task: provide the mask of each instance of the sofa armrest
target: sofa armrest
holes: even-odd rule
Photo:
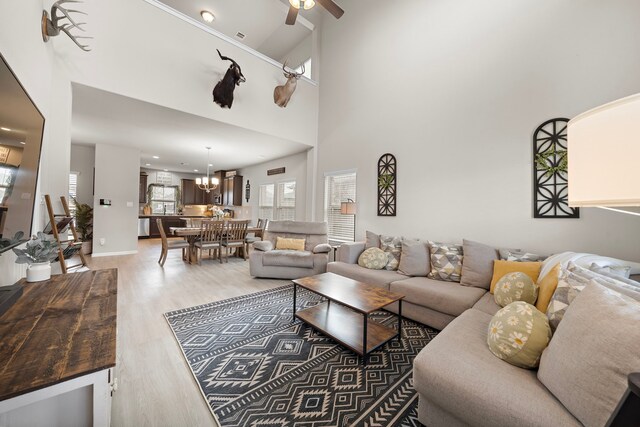
[[[255,250],[261,251],[265,252],[273,250],[273,244],[272,242],[267,240],[268,241],[258,241],[253,243],[253,246]]]
[[[365,242],[342,243],[338,248],[336,256],[336,261],[343,262],[351,264],[356,264],[359,257],[365,249]]]
[[[330,252],[332,248],[331,245],[330,245],[326,243],[324,243],[316,245],[312,252],[315,254],[328,253]]]

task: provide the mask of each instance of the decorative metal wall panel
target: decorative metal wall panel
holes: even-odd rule
[[[396,194],[397,162],[395,156],[388,153],[381,156],[378,162],[378,216],[396,216]]]
[[[534,218],[579,218],[579,209],[568,207],[568,188],[566,168],[567,151],[567,118],[557,118],[546,121],[537,128],[533,137],[533,148]]]

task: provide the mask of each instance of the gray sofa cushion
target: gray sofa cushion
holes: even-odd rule
[[[328,264],[327,271],[331,272],[365,283],[383,288],[389,290],[389,283],[406,278],[408,277],[395,271],[381,270],[371,270],[361,267],[356,264],[351,264],[340,262],[333,262]]]
[[[494,260],[499,259],[499,254],[497,249],[484,244],[464,239],[463,242],[463,251],[464,255],[462,269],[462,273],[460,283],[461,285],[477,287],[489,290],[493,274],[493,268]]]
[[[454,320],[417,355],[413,368],[414,386],[420,395],[466,424],[477,426],[505,427],[520,426],[577,426],[581,425],[536,378],[536,372],[515,367],[493,356],[486,344],[488,326],[492,316],[472,308]]]
[[[493,294],[486,292],[476,303],[472,308],[479,310],[492,316],[496,314],[502,307],[501,307],[495,302],[495,298]]]
[[[398,271],[403,274],[410,276],[419,276],[426,277],[430,270],[430,257],[428,245],[426,242],[422,242],[418,240],[403,240],[400,261]]]
[[[345,262],[351,264],[357,264],[359,257],[365,249],[365,242],[348,242],[340,245],[337,250],[336,255],[335,261]]]
[[[290,267],[309,268],[313,268],[314,263],[313,254],[307,251],[283,250],[274,250],[263,253],[262,262],[264,266],[275,266]]]
[[[472,287],[464,286],[454,282],[448,282],[421,277],[415,277],[391,283],[390,290],[405,295],[405,300],[434,310],[454,316],[458,316],[471,307],[486,293],[486,290]]]
[[[640,303],[596,283],[591,282],[572,302],[548,347],[543,353],[538,374],[540,381],[586,426],[604,426],[627,388],[627,375],[638,370],[640,364]]]
[[[328,243],[327,232],[328,228],[326,222],[311,222],[289,221],[270,221],[265,230],[263,241],[270,241],[276,248],[277,237],[286,238],[305,239],[305,250],[311,252],[318,244]]]
[[[380,235],[374,233],[369,231],[366,231],[366,236],[365,249],[368,249],[374,247],[379,248],[381,247],[380,236]]]

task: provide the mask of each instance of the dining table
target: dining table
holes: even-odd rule
[[[171,227],[169,228],[171,236],[182,237],[189,243],[189,249],[187,252],[186,262],[193,264],[197,263],[197,255],[195,247],[195,243],[200,235],[201,229],[200,227]],[[255,226],[249,226],[247,229],[247,234],[252,233],[260,233],[263,229]],[[237,256],[243,256],[239,248],[238,250]]]

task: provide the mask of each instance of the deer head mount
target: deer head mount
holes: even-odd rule
[[[219,50],[217,51],[221,59],[231,61],[231,63],[224,76],[216,85],[213,90],[213,98],[214,102],[224,108],[231,108],[233,103],[235,86],[239,86],[241,83],[247,81],[242,73],[241,68],[234,60],[221,54]]]
[[[287,82],[283,85],[276,86],[274,90],[274,101],[279,107],[285,108],[289,102],[291,97],[295,91],[297,86],[297,81],[305,72],[305,67],[303,63],[302,68],[300,73],[286,71],[286,60],[282,67],[283,69],[284,75],[287,79]]]
[[[75,28],[81,31],[85,31],[83,27],[87,23],[78,23],[71,17],[70,13],[75,13],[87,15],[85,12],[67,9],[61,4],[70,3],[83,3],[79,0],[58,0],[52,5],[50,13],[45,10],[43,12],[41,21],[43,41],[46,42],[52,37],[58,36],[61,32],[65,33],[78,47],[84,51],[91,51],[88,45],[81,44],[77,39],[90,39],[93,37],[73,35],[70,31]]]

